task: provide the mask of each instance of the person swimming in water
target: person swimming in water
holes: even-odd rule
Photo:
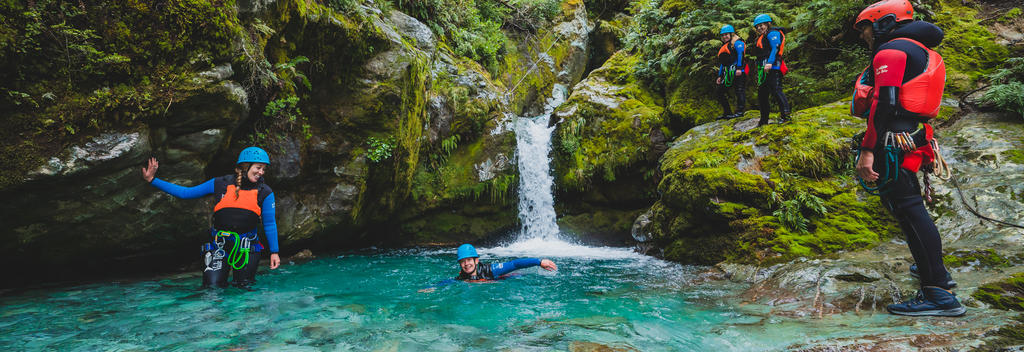
[[[557,265],[549,259],[523,258],[501,263],[481,264],[479,261],[479,256],[474,246],[470,244],[462,244],[457,251],[458,256],[457,258],[460,268],[460,274],[454,278],[444,280],[431,287],[419,290],[419,292],[433,292],[436,288],[453,283],[457,281],[470,281],[475,282],[488,281],[500,279],[505,277],[515,270],[537,266],[549,271],[553,271],[557,270]]]

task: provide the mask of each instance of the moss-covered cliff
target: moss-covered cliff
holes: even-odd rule
[[[175,1],[153,4],[100,1],[88,4],[53,0],[0,4],[5,21],[0,28],[0,54],[12,69],[2,72],[4,138],[0,146],[0,195],[11,200],[2,207],[4,264],[29,262],[37,269],[13,279],[57,280],[91,272],[108,274],[174,268],[193,262],[195,244],[205,240],[211,202],[174,199],[140,182],[138,168],[151,154],[162,162],[158,177],[187,186],[230,172],[237,151],[256,144],[270,151],[273,164],[266,178],[275,191],[282,248],[286,253],[314,243],[325,249],[373,244],[402,245],[457,242],[497,235],[515,227],[514,142],[507,120],[547,98],[554,84],[573,85],[586,68],[587,38],[591,25],[580,1],[518,1],[504,5],[488,2],[379,3],[283,1]]]

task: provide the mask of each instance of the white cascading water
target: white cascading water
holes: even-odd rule
[[[567,86],[556,84],[553,89],[552,95],[545,104],[543,113],[537,116],[523,116],[516,118],[515,131],[517,138],[517,161],[519,172],[519,218],[522,224],[519,235],[512,243],[486,250],[487,256],[512,257],[580,257],[596,259],[601,258],[644,258],[633,251],[620,248],[600,247],[590,247],[568,242],[561,238],[554,208],[553,186],[554,182],[550,167],[551,139],[555,127],[548,127],[550,117],[554,110],[567,99]]]
[[[517,138],[517,155],[519,174],[519,218],[522,224],[519,240],[538,239],[557,239],[559,230],[554,209],[553,189],[554,181],[550,168],[551,139],[554,128],[548,126],[551,114],[566,98],[566,89],[564,85],[556,84],[550,97],[545,104],[543,113],[537,116],[517,118],[515,130]]]

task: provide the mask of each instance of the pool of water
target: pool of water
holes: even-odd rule
[[[769,307],[739,303],[730,297],[746,287],[740,284],[698,279],[707,268],[678,265],[615,248],[594,248],[540,241],[520,243],[513,246],[480,249],[483,262],[529,257],[551,258],[559,265],[556,273],[534,268],[519,270],[520,275],[493,283],[455,283],[425,294],[417,291],[458,273],[453,250],[374,250],[323,257],[300,264],[284,264],[278,271],[262,268],[252,292],[236,288],[201,290],[197,273],[137,282],[118,282],[19,292],[0,298],[0,346],[5,350],[112,351],[145,350],[174,351],[212,350],[337,351],[533,351],[564,350],[599,345],[648,351],[744,351],[773,350],[845,337],[920,331],[931,332],[942,328],[880,314],[840,315],[823,319],[775,317]]]

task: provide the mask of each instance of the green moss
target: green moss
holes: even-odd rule
[[[617,174],[646,160],[653,144],[650,137],[652,133],[662,133],[665,122],[662,116],[663,109],[660,100],[636,81],[632,71],[638,57],[621,51],[615,54],[600,68],[592,72],[585,84],[590,85],[588,89],[603,96],[594,96],[589,94],[575,94],[556,111],[556,116],[564,116],[557,130],[554,142],[555,146],[556,172],[561,187],[579,190],[589,185],[595,176],[607,181],[615,180]]]
[[[973,83],[1003,63],[1010,56],[1007,48],[996,43],[996,36],[982,25],[976,9],[960,5],[958,1],[943,0],[935,13],[934,23],[945,31],[945,38],[941,46],[936,49],[942,55],[948,71],[947,90],[953,94],[960,94],[973,88]]]
[[[1006,160],[1013,163],[1020,164],[1024,164],[1024,151],[1020,150],[1007,150],[1001,153],[1002,157]]]
[[[1024,273],[1018,273],[1007,279],[997,282],[983,285],[976,290],[972,297],[993,306],[993,308],[1008,310],[1024,311]]]
[[[1013,264],[1011,260],[1000,255],[995,250],[989,249],[982,250],[959,250],[943,257],[945,265],[953,268],[971,265],[977,265],[979,269],[985,269],[999,267],[1008,267]]]
[[[850,137],[862,127],[862,121],[849,116],[846,104],[836,103],[796,112],[793,122],[781,125],[770,125],[748,131],[734,130],[734,121],[714,123],[686,133],[662,158],[661,171],[664,175],[658,188],[661,199],[652,207],[653,235],[666,246],[666,258],[703,263],[725,260],[768,264],[800,257],[825,255],[837,252],[871,247],[898,234],[895,223],[874,201],[859,194],[859,187],[851,180],[852,164],[848,150]],[[797,205],[795,217],[802,219],[806,231],[785,226],[777,214],[785,202]],[[762,174],[772,175],[767,180]]]

